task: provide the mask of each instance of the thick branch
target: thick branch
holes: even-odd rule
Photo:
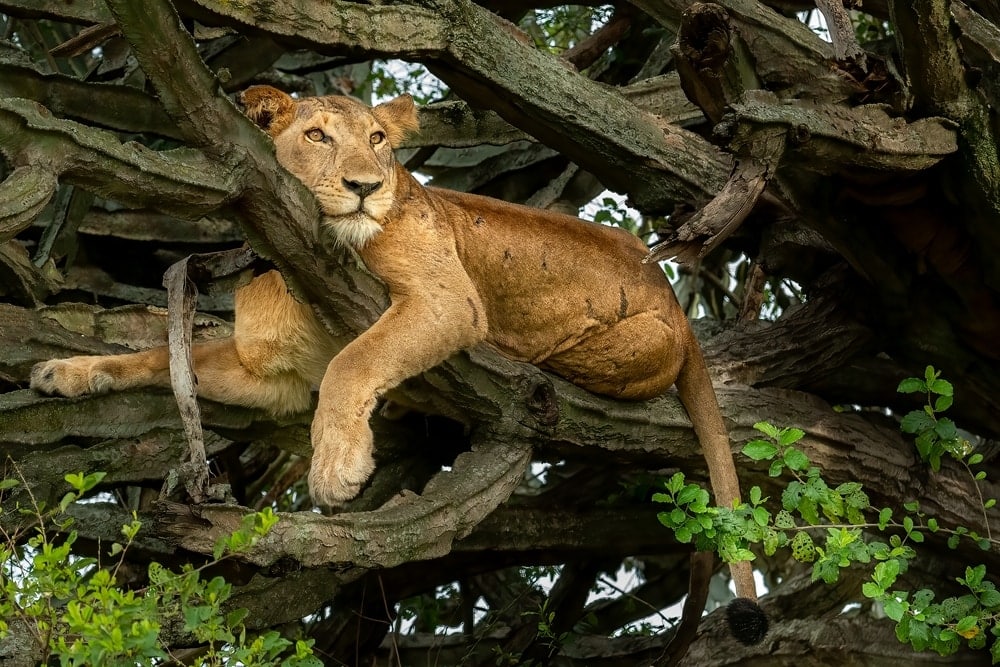
[[[959,55],[959,45],[952,35],[952,19],[947,2],[935,0],[918,0],[906,3],[897,0],[890,3],[891,18],[899,50],[903,54],[907,74],[914,92],[918,109],[942,115],[957,123],[960,130],[962,167],[955,186],[968,213],[965,223],[975,236],[981,249],[987,283],[995,288],[1000,282],[1000,265],[991,259],[993,251],[1000,246],[1000,230],[995,222],[1000,216],[1000,160],[997,155],[997,133],[995,127],[995,109],[991,110],[980,92],[969,87],[966,70]],[[971,18],[967,13],[963,16],[973,25]],[[960,7],[956,15],[963,17]]]
[[[482,444],[456,458],[452,471],[440,473],[430,481],[421,496],[407,494],[375,511],[326,517],[310,513],[285,514],[273,530],[244,557],[257,565],[269,565],[285,559],[307,566],[346,564],[361,568],[390,567],[403,563],[442,556],[450,551],[454,540],[462,537],[507,499],[522,479],[530,459],[530,449],[524,446]],[[209,553],[218,539],[237,530],[247,509],[230,506],[208,505],[188,508],[169,503],[161,503],[159,531],[177,545],[196,552]]]
[[[14,166],[33,165],[50,170],[59,177],[107,198],[142,206],[153,206],[185,217],[206,214],[225,204],[233,193],[232,176],[195,151],[188,149],[154,152],[136,144],[123,145],[113,134],[54,117],[43,107],[24,99],[0,99],[0,150]]]
[[[390,54],[429,62],[433,70],[467,99],[493,109],[508,121],[561,152],[601,178],[610,187],[629,194],[640,208],[667,210],[677,201],[704,201],[723,185],[728,168],[724,160],[711,146],[696,136],[659,123],[627,102],[616,92],[568,70],[558,59],[542,53],[515,38],[510,29],[489,12],[465,0],[427,1],[420,7],[404,4],[371,8],[348,2],[296,3],[311,19],[293,29],[308,46],[322,52],[355,53],[367,56]],[[186,13],[201,8],[204,20],[257,27],[277,36],[287,35],[294,25],[292,16],[260,16],[245,6],[202,0],[179,3]],[[398,25],[416,27],[396,42]],[[525,63],[515,68],[508,66],[514,62]]]
[[[338,55],[347,54],[362,57],[389,55],[413,60],[437,53],[447,48],[450,27],[444,19],[434,12],[408,3],[373,5],[340,0],[304,0],[263,5],[225,2],[217,0],[179,0],[176,4],[181,12],[211,23],[223,23],[265,31],[298,48],[311,48],[320,52],[336,51]]]
[[[850,107],[834,104],[816,104],[805,102],[779,102],[774,96],[762,91],[750,91],[738,102],[731,105],[733,111],[724,119],[725,130],[716,130],[725,137],[730,148],[739,154],[745,151],[752,154],[750,145],[759,141],[759,133],[768,125],[778,126],[792,136],[789,154],[800,154],[801,164],[823,171],[854,167],[904,172],[927,169],[958,150],[957,132],[952,122],[941,118],[923,118],[911,123],[890,116],[883,107],[878,105]]]
[[[823,41],[803,23],[792,17],[783,16],[764,4],[751,0],[717,0],[717,4],[725,8],[748,46],[756,65],[756,72],[769,89],[780,91],[783,97],[813,99],[845,99],[852,93],[849,83],[828,66],[833,53],[831,45]],[[686,0],[632,0],[630,1],[666,27],[675,31],[681,23],[681,15],[691,4]]]
[[[67,2],[63,0],[0,0],[0,11],[13,16],[24,18],[46,18],[61,21],[86,24],[105,23],[110,21],[111,17],[103,2],[92,1],[84,2]]]
[[[63,75],[42,73],[36,68],[21,63],[0,60],[0,96],[28,98],[40,103],[55,115],[95,124],[104,128],[136,133],[145,132],[173,138],[180,136],[173,122],[169,120],[156,100],[142,91],[132,87],[106,84],[93,84],[85,83],[76,78]]]

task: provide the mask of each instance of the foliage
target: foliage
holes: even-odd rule
[[[861,484],[849,481],[832,488],[797,444],[804,436],[802,429],[777,427],[763,422],[754,426],[764,437],[749,441],[741,451],[753,461],[768,462],[770,477],[791,476],[780,497],[781,509],[773,514],[759,486],[751,487],[749,501],[730,508],[709,506],[709,493],[697,484],[686,484],[683,473],[675,473],[652,498],[673,507],[658,514],[660,522],[673,530],[678,541],[717,551],[726,562],[754,559],[750,545],[759,544],[767,557],[786,547],[796,561],[812,564],[812,579],[835,584],[842,569],[858,565],[872,568],[870,580],[863,585],[862,594],[880,605],[888,617],[896,622],[896,637],[918,650],[933,650],[945,656],[958,651],[964,639],[969,648],[984,649],[987,635],[1000,636],[1000,593],[987,578],[985,565],[970,565],[955,581],[969,592],[935,602],[935,592],[926,588],[914,592],[892,588],[918,555],[915,546],[924,542],[928,533],[946,535],[948,546],[955,549],[963,537],[974,541],[983,551],[998,547],[988,528],[985,538],[965,526],[945,527],[922,511],[917,502],[907,502],[898,518],[893,508],[874,508]],[[970,468],[983,460],[958,433],[952,421],[938,416],[952,405],[952,386],[929,366],[923,379],[909,378],[899,385],[900,393],[925,392],[928,404],[902,418],[901,429],[917,436],[917,448],[922,458],[937,471],[946,452],[967,468],[975,486],[986,474]],[[1000,641],[995,641],[991,650],[993,663],[1000,663]],[[982,503],[984,512],[995,504],[994,498]]]
[[[593,7],[578,5],[564,5],[546,9],[537,9],[529,12],[521,22],[520,27],[527,32],[538,48],[557,54],[575,45],[582,39],[590,35],[610,19],[614,6],[608,5]]]
[[[312,655],[312,640],[293,643],[274,630],[258,635],[249,634],[243,623],[247,609],[225,609],[233,588],[220,575],[204,581],[200,573],[225,558],[244,551],[269,532],[278,519],[270,509],[245,516],[240,529],[218,541],[213,560],[197,568],[187,564],[177,573],[154,561],[148,565],[148,585],[138,589],[118,584],[117,575],[142,526],[134,511],[131,522],[121,527],[123,542],[114,542],[106,555],[112,561],[73,553],[78,535],[65,512],[70,505],[101,482],[105,473],[67,474],[65,478],[72,488],[52,510],[41,506],[20,510],[38,521],[32,535],[25,542],[26,548],[19,545],[23,535],[5,534],[5,543],[0,548],[0,587],[0,640],[7,636],[14,619],[28,627],[36,640],[45,664],[55,661],[62,665],[162,664],[171,658],[160,637],[168,630],[178,630],[205,647],[200,655],[201,665],[226,665],[306,667],[322,664]],[[4,479],[0,489],[11,489],[20,484],[18,480]]]
[[[606,225],[619,227],[633,233],[638,233],[640,223],[637,219],[637,212],[628,208],[622,199],[606,194],[599,201],[595,200],[593,204],[600,206],[593,213],[592,221]],[[586,215],[587,211],[583,211],[581,215]]]
[[[407,93],[413,96],[415,102],[420,105],[424,105],[441,100],[448,95],[447,87],[427,70],[425,66],[418,63],[409,63],[398,60],[389,61],[373,61],[369,81],[372,87],[374,102],[380,102]]]

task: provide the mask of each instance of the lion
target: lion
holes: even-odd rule
[[[285,414],[308,409],[314,386],[320,390],[311,432],[313,451],[309,480],[310,492],[316,504],[335,506],[357,495],[374,470],[373,439],[368,420],[379,398],[406,379],[428,370],[459,351],[485,342],[510,359],[534,364],[592,392],[618,399],[645,400],[662,394],[675,384],[704,450],[717,503],[729,506],[740,499],[739,485],[727,433],[700,348],[660,266],[642,263],[647,250],[641,241],[624,230],[586,222],[573,217],[469,194],[422,186],[394,157],[393,147],[419,128],[413,99],[405,95],[371,108],[351,98],[335,96],[296,99],[272,87],[254,86],[240,96],[247,115],[273,139],[277,160],[314,193],[322,210],[322,227],[355,253],[387,287],[391,305],[371,327],[339,351],[309,305],[293,299],[278,271],[264,273],[236,292],[235,331],[231,338],[194,344],[192,355],[201,397]],[[38,363],[31,372],[31,388],[46,394],[72,396],[151,385],[169,386],[168,352],[164,347],[116,356],[81,356]],[[749,562],[731,565],[738,596],[757,599]]]

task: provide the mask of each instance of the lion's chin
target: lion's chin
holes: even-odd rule
[[[323,225],[332,232],[337,243],[356,249],[362,248],[382,230],[382,226],[366,213],[361,211],[338,216],[324,216]]]

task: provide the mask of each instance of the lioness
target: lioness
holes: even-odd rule
[[[368,423],[377,398],[406,379],[427,370],[458,351],[484,341],[511,358],[547,369],[590,391],[621,399],[647,399],[665,393],[675,382],[704,450],[717,502],[730,506],[740,494],[728,437],[699,347],[660,267],[641,263],[647,248],[628,232],[480,196],[424,187],[394,159],[393,147],[418,127],[415,105],[407,95],[371,108],[344,96],[296,100],[275,88],[257,86],[241,95],[247,115],[273,138],[278,161],[313,191],[321,206],[325,226],[340,243],[351,247],[388,288],[392,304],[374,325],[338,352],[311,309],[290,296],[278,272],[263,274],[237,292],[235,334],[229,339],[196,344],[192,352],[200,395],[211,399],[284,413],[306,409],[312,387],[319,385],[319,400],[312,427],[313,458],[309,479],[311,494],[318,504],[334,505],[356,496],[374,469],[372,435]],[[41,392],[68,396],[148,385],[170,385],[166,347],[116,356],[84,356],[39,363],[31,373],[31,386]],[[756,599],[749,562],[732,566],[738,595]]]

